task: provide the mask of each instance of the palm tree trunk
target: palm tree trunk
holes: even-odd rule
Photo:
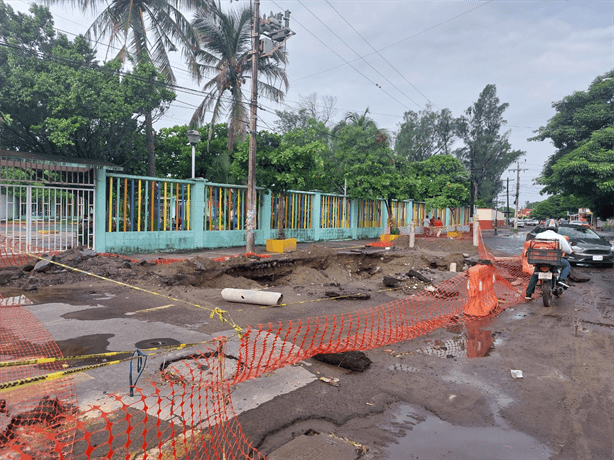
[[[153,122],[152,115],[151,111],[148,111],[145,116],[146,118],[146,137],[147,159],[147,175],[151,177],[155,177],[155,156],[154,143]]]
[[[385,230],[385,234],[390,234],[393,226],[394,222],[391,212],[392,204],[392,199],[388,199],[384,201],[386,206],[387,212],[387,226]]]
[[[235,124],[233,120],[231,119],[229,124],[228,139],[228,151],[231,156],[233,150],[234,144],[234,133],[235,129],[234,128]]]

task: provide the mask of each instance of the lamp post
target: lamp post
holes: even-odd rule
[[[195,148],[196,144],[200,141],[200,135],[198,131],[194,130],[189,130],[187,134],[190,145],[191,143],[192,149],[192,179],[195,179]]]

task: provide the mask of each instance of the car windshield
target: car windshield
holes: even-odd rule
[[[585,227],[578,226],[572,227],[565,227],[561,226],[559,229],[559,233],[566,236],[570,238],[595,239],[600,239],[600,236],[590,229]]]

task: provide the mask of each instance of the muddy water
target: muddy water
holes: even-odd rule
[[[407,405],[400,405],[394,415],[396,419],[386,429],[400,429],[399,434],[406,433],[398,439],[398,444],[389,445],[386,449],[384,458],[393,459],[423,459],[436,460],[440,459],[505,460],[527,460],[548,459],[552,454],[551,450],[528,435],[509,429],[498,427],[468,427],[456,426],[442,420],[431,413],[417,406]]]
[[[504,252],[511,255],[518,255],[522,253],[523,248],[526,237],[527,231],[519,231],[518,233],[502,234],[497,236],[491,235],[484,235],[484,242],[491,250]]]

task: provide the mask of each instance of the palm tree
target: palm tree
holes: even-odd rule
[[[87,38],[93,37],[97,40],[107,36],[109,49],[119,49],[117,56],[123,63],[127,58],[139,63],[147,62],[153,64],[170,85],[175,83],[175,77],[169,59],[169,52],[176,51],[178,43],[188,63],[193,63],[194,55],[197,49],[197,39],[191,24],[184,16],[180,9],[205,11],[210,0],[113,0],[108,3],[98,2],[94,0],[68,0],[74,5],[78,6],[83,12],[90,10],[95,11],[99,4],[108,5],[96,18],[86,33]],[[146,112],[146,139],[148,155],[148,175],[155,176],[155,162],[152,108]],[[66,2],[66,0],[45,0],[50,4]]]
[[[207,94],[192,116],[191,125],[195,126],[203,123],[207,111],[212,108],[211,128],[209,138],[211,140],[212,130],[220,113],[227,111],[229,123],[228,146],[229,153],[233,150],[235,133],[245,138],[247,122],[247,112],[242,90],[248,78],[251,78],[251,31],[252,11],[249,7],[223,12],[220,3],[213,0],[206,10],[198,11],[192,25],[199,35],[200,49],[196,57],[197,64],[193,69],[193,74],[199,82],[206,76],[210,77],[203,86],[203,91]],[[258,80],[258,93],[277,102],[283,101],[285,93],[275,85],[281,82],[287,91],[289,85],[286,73],[282,66],[287,63],[285,51],[276,50],[270,57],[260,57],[258,68],[259,75],[263,76],[265,81]]]
[[[344,117],[344,119],[338,122],[333,128],[331,133],[333,137],[344,127],[347,125],[354,125],[360,127],[366,131],[370,129],[378,130],[377,126],[374,120],[366,115],[369,113],[369,108],[367,107],[364,113],[360,114],[357,112],[347,112]]]

